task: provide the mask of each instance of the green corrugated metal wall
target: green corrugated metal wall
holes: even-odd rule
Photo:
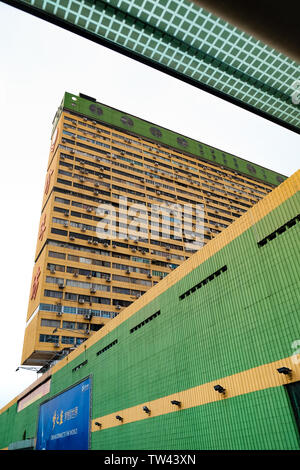
[[[299,337],[300,288],[299,271],[300,260],[299,245],[300,226],[299,222],[259,249],[257,242],[300,213],[300,196],[298,192],[178,282],[53,375],[51,385],[51,397],[90,374],[93,378],[92,418],[99,417],[227,376],[293,355],[292,342]],[[284,387],[274,387],[187,409],[91,433],[91,449],[300,449],[298,432],[287,395]],[[16,414],[16,404],[0,415],[0,449],[21,438],[25,429],[27,438],[35,436],[39,405],[47,396]],[[180,302],[178,296],[226,264],[228,270]],[[161,314],[132,334],[129,330],[159,309]],[[116,339],[118,343],[99,356],[95,353]],[[74,367],[87,359],[88,364],[72,373]]]

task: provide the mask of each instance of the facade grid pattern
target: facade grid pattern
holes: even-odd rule
[[[233,97],[275,117],[296,127],[300,127],[299,106],[292,103],[293,84],[299,77],[299,65],[287,57],[187,0],[161,0],[157,2],[150,0],[98,0],[94,2],[74,0],[19,0],[23,3],[42,10],[94,35],[105,39],[139,55],[147,58],[192,79]]]

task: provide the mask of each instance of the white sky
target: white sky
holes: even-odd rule
[[[237,155],[251,161],[289,176],[299,168],[300,139],[298,135],[168,76],[4,4],[0,4],[0,77],[1,193],[1,213],[2,225],[0,245],[2,250],[1,265],[0,394],[0,409],[21,392],[38,377],[36,373],[22,370],[15,372],[21,358],[24,330],[45,177],[49,151],[52,120],[65,91],[77,94],[81,92],[94,97],[101,102]]]

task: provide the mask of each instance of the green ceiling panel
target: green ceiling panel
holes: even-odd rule
[[[292,95],[294,91],[293,85],[299,77],[299,64],[219,18],[211,14],[188,0],[59,0],[5,0],[11,4],[110,47],[156,67],[214,94],[261,115],[295,131],[300,133],[300,106],[293,103]]]

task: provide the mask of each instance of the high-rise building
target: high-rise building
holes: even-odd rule
[[[53,121],[52,136],[33,271],[22,359],[22,364],[47,366],[67,354],[162,279],[244,213],[284,180],[284,176],[255,164],[136,117],[97,102],[94,98],[82,94],[76,96],[66,92]]]

